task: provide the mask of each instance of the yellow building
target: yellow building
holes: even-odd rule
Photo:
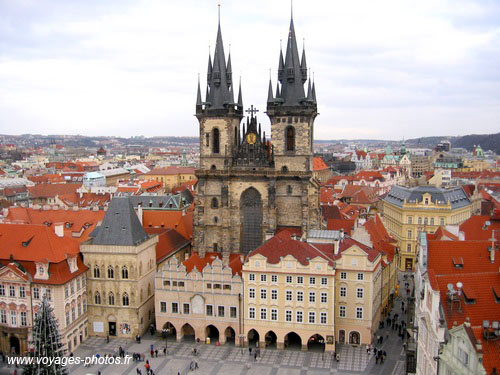
[[[335,274],[333,246],[324,244],[313,246],[297,238],[293,229],[285,229],[249,254],[247,262],[243,265],[244,295],[244,340],[250,346],[286,348],[295,347],[305,350],[313,346],[325,347],[326,351],[335,351],[335,319],[333,307],[335,303]]]
[[[103,337],[107,335],[132,338],[137,334],[141,335],[154,321],[154,278],[156,267],[156,245],[158,241],[158,235],[150,236],[144,231],[129,199],[130,198],[114,198],[110,204],[102,224],[91,234],[93,238],[81,244],[80,250],[84,257],[84,262],[89,268],[87,281],[88,301],[88,314],[90,334]]]
[[[154,181],[161,182],[164,186],[165,190],[168,192],[173,188],[177,186],[192,180],[196,179],[195,172],[195,168],[188,167],[168,166],[170,167],[158,168],[154,169],[147,173],[143,175],[139,176],[139,178],[148,181]]]
[[[410,188],[394,186],[383,200],[383,212],[385,226],[389,232],[398,242],[399,249],[397,263],[400,270],[413,270],[415,264],[418,232],[423,231],[433,234],[438,227],[453,224],[459,224],[471,217],[472,205],[467,195],[462,188],[444,189],[432,186],[421,186]]]

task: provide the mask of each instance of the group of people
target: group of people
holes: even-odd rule
[[[151,367],[151,366],[148,360],[147,360],[144,366],[146,371],[146,375],[155,375],[155,373]],[[140,368],[137,368],[136,371],[137,375],[142,375],[142,372]]]
[[[254,348],[256,349],[252,351],[252,349],[253,348],[249,347],[249,356],[253,356],[252,355],[253,352],[254,361],[256,361],[259,356],[260,358],[260,348]]]

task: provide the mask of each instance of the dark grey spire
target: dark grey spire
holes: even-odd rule
[[[275,95],[276,98],[280,98],[280,93],[279,82],[277,82],[276,90]]]
[[[101,225],[91,234],[95,235],[92,244],[97,245],[135,246],[147,240],[149,236],[144,230],[140,222],[129,198],[127,197],[114,197],[109,205],[108,209]]]
[[[274,99],[272,88],[272,84],[271,79],[269,80],[268,95],[267,102],[272,102]]]
[[[280,47],[279,65],[278,68],[278,79],[281,83],[283,81],[283,77],[284,63],[283,54],[281,46]]]
[[[242,109],[243,108],[242,93],[241,78],[240,76],[239,86],[238,101],[237,105]]]
[[[316,105],[316,97],[315,82],[313,82],[312,87],[312,100]]]
[[[301,61],[301,69],[302,81],[304,84],[307,79],[307,67],[305,51],[305,47],[304,45],[303,49]]]
[[[295,106],[300,105],[305,98],[303,83],[298,50],[294,27],[293,17],[290,22],[290,25],[287,44],[287,48],[285,57],[284,68],[281,92],[281,96],[284,100],[283,105],[290,106]]]
[[[207,70],[207,83],[212,81],[212,68],[211,55],[209,51],[208,67]]]
[[[226,78],[228,85],[232,85],[232,73],[231,60],[231,56],[229,52],[227,67]]]
[[[198,81],[197,96],[196,105],[197,107],[202,105],[201,93],[200,84],[200,78],[198,74]]]

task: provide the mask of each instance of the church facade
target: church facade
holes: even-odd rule
[[[221,29],[219,24],[214,57],[209,56],[205,100],[202,100],[200,84],[197,91],[196,114],[200,129],[200,168],[196,170],[197,184],[194,221],[194,249],[203,257],[206,252],[238,253],[247,254],[275,234],[282,227],[298,227],[306,236],[308,231],[320,228],[319,182],[313,179],[313,131],[317,108],[315,88],[309,77],[304,49],[300,59],[292,18],[285,54],[280,50],[278,66],[278,80],[275,93],[270,79],[267,100],[267,113],[271,123],[271,140],[267,139],[258,122],[253,106],[247,111],[250,116],[243,122],[244,113],[241,84],[235,101],[235,87],[232,72],[231,57],[225,58]]]

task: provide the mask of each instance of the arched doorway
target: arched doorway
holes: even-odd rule
[[[20,343],[19,339],[15,336],[11,335],[9,339],[10,349],[10,353],[13,354],[19,355],[20,353]]]
[[[276,334],[272,331],[270,331],[265,334],[265,341],[266,347],[272,348],[276,348],[277,338]]]
[[[249,347],[256,347],[260,337],[258,332],[254,329],[251,329],[248,333],[247,337],[248,341]]]
[[[195,340],[195,333],[194,328],[189,324],[187,323],[182,326],[181,331],[182,337],[182,341],[187,342],[194,342]]]
[[[175,342],[177,335],[176,328],[169,322],[166,322],[162,328],[162,338],[168,340],[173,339]]]
[[[242,226],[241,230],[240,247],[242,252],[246,254],[253,250],[262,244],[263,235],[262,232],[262,219],[263,215],[261,194],[254,188],[250,187],[242,193],[240,200],[240,213]]]
[[[309,351],[315,351],[324,352],[325,346],[325,342],[324,337],[318,334],[315,334],[309,338],[307,345]]]
[[[355,331],[351,331],[349,335],[349,344],[358,345],[360,344],[360,336],[359,332]]]
[[[227,327],[224,334],[225,334],[226,340],[226,344],[230,344],[234,345],[235,343],[235,337],[236,337],[234,329],[231,327]]]
[[[300,336],[294,332],[291,332],[284,336],[284,347],[287,349],[297,350],[301,350],[302,348],[302,340]]]
[[[339,330],[338,343],[341,344],[345,344],[345,330]]]
[[[210,343],[213,344],[214,344],[219,341],[219,331],[215,326],[211,325],[210,325],[206,327],[206,337],[210,339]]]

